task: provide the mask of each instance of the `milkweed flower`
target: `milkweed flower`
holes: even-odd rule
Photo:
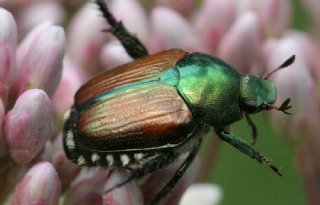
[[[54,123],[52,102],[49,98],[55,90],[60,79],[60,75],[62,68],[62,61],[64,54],[65,37],[63,29],[50,23],[43,23],[32,30],[24,39],[20,44],[17,44],[17,29],[15,21],[12,15],[4,9],[0,8],[0,79],[1,89],[0,112],[1,122],[0,153],[1,169],[0,174],[1,188],[0,193],[1,203],[5,201],[6,197],[14,190],[14,187],[33,164],[40,160],[47,140],[51,137]],[[15,204],[21,204],[32,203],[27,201],[34,196],[35,193],[40,190],[43,184],[34,182],[33,177],[37,178],[43,167],[39,169],[35,164],[35,168],[30,170],[25,179],[30,176],[32,180],[25,180],[17,190],[18,194],[14,197]],[[56,200],[55,192],[44,192],[49,190],[45,190],[35,195],[49,199]],[[44,175],[50,176],[55,172],[53,167],[47,163],[45,166],[48,172],[43,172]],[[56,184],[60,183],[58,179],[54,177]],[[52,184],[54,188],[60,186]],[[48,178],[49,181],[53,178]]]

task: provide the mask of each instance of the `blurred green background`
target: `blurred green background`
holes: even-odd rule
[[[276,165],[281,168],[283,176],[279,177],[266,166],[256,162],[240,152],[226,143],[222,143],[213,169],[211,175],[211,181],[222,188],[223,194],[221,205],[296,205],[303,205],[307,204],[302,180],[297,169],[295,157],[292,148],[287,144],[282,136],[279,136],[270,124],[265,114],[259,114],[253,117],[258,129],[258,138],[257,143],[254,148],[273,160]],[[295,29],[306,30],[310,25],[309,16],[300,5],[298,0],[293,0],[293,9],[294,13],[292,25]],[[245,120],[236,123],[231,126],[233,134],[244,139],[248,142],[251,142],[251,130]]]

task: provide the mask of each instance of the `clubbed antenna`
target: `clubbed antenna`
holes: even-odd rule
[[[295,55],[292,55],[291,57],[287,59],[284,63],[279,66],[279,67],[272,71],[264,77],[264,79],[268,79],[271,75],[280,70],[287,67],[292,64],[293,64],[293,63],[295,60]]]
[[[272,106],[274,105],[269,105],[267,108],[267,110],[271,109],[275,109],[279,111],[281,111],[286,114],[292,114],[286,111],[288,110],[293,107],[289,105],[290,101],[290,98],[287,98],[281,105],[280,107]]]

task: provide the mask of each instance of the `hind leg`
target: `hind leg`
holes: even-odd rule
[[[201,140],[199,140],[199,141],[193,148],[188,155],[184,162],[183,162],[170,180],[160,191],[153,199],[150,203],[149,205],[154,205],[158,204],[160,200],[166,196],[175,186],[182,177],[186,171],[192,163],[198,152],[201,142]]]
[[[97,5],[99,6],[100,10],[103,14],[103,15],[108,22],[110,24],[111,28],[106,30],[111,32],[121,43],[124,47],[127,52],[132,58],[137,59],[148,55],[148,51],[138,38],[132,34],[127,31],[127,30],[123,25],[121,21],[117,21],[113,15],[109,10],[105,2],[105,0],[96,0]]]

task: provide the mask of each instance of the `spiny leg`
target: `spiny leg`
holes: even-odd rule
[[[199,140],[198,144],[195,145],[185,160],[178,169],[175,173],[175,174],[171,179],[160,191],[154,198],[150,203],[149,205],[154,205],[158,204],[160,200],[168,194],[181,178],[184,174],[193,161],[197,154],[201,143],[201,140]]]
[[[261,163],[263,162],[268,165],[271,169],[279,175],[281,176],[280,170],[272,163],[273,162],[262,155],[262,154],[252,148],[247,144],[238,138],[234,136],[233,136],[222,128],[217,128],[219,129],[215,129],[216,132],[220,139],[221,139],[227,142],[245,154],[254,159],[255,159]]]
[[[161,168],[169,164],[175,159],[178,157],[173,153],[171,152],[167,152],[165,153],[159,154],[152,157],[146,161],[144,165],[139,168],[132,170],[131,171],[129,176],[113,186],[104,192],[106,193],[110,192],[115,189],[120,187],[133,180],[137,178],[139,178],[147,174],[152,172],[157,169]]]
[[[127,52],[132,58],[137,59],[148,55],[148,51],[145,47],[137,37],[129,33],[125,27],[123,25],[121,21],[117,21],[113,15],[109,10],[105,2],[105,0],[96,0],[96,2],[104,16],[110,25],[111,27],[109,31],[115,35],[124,47]]]

